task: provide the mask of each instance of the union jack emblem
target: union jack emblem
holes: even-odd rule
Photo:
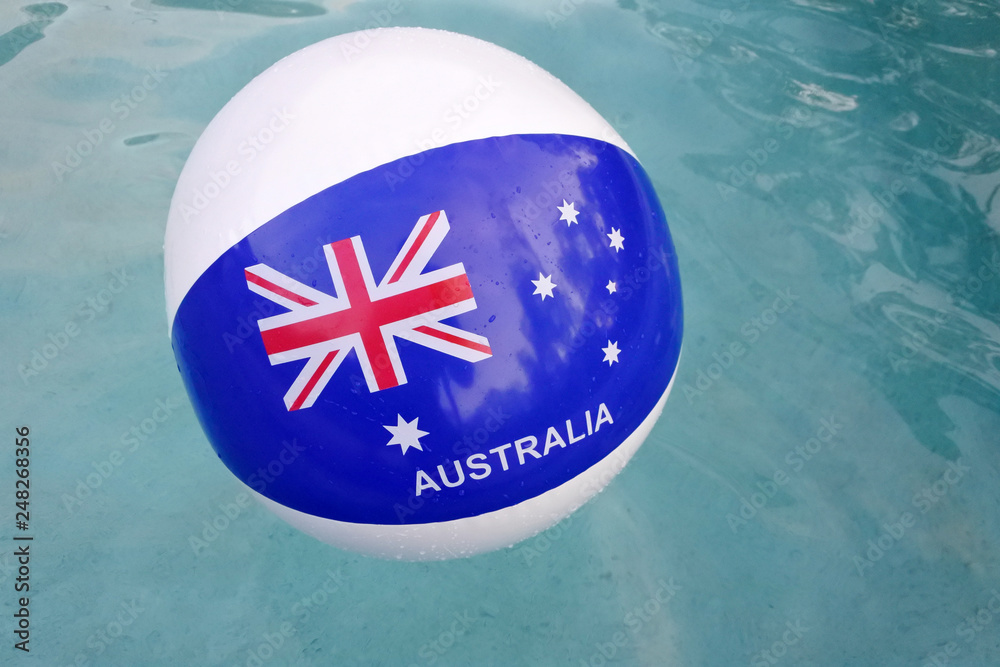
[[[470,362],[477,362],[493,356],[488,339],[440,322],[444,319],[477,309],[476,302],[462,263],[424,273],[425,268],[451,227],[443,209],[420,218],[383,278],[376,285],[360,235],[322,246],[337,295],[316,290],[261,263],[244,269],[249,289],[290,311],[258,321],[265,350],[272,366],[307,358],[307,362],[283,398],[288,411],[311,407],[351,350],[355,351],[370,392],[375,392],[405,384],[407,380],[394,339],[401,338]]]

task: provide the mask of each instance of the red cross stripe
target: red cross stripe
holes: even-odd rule
[[[441,323],[442,320],[477,308],[471,287],[462,263],[426,273],[422,272],[451,227],[443,210],[420,218],[380,284],[375,283],[360,236],[345,239],[323,246],[337,296],[315,290],[260,263],[245,270],[249,289],[289,309],[289,312],[259,321],[262,340],[272,365],[307,358],[306,364],[284,399],[289,411],[312,406],[349,351],[355,351],[370,391],[380,391],[407,383],[394,338],[402,338],[474,363],[493,356],[487,338]]]

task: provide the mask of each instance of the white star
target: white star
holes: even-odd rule
[[[620,353],[620,351],[617,346],[617,342],[608,341],[608,345],[606,348],[602,348],[602,351],[605,352],[605,358],[601,361],[607,361],[610,367],[614,363],[619,361],[618,357]]]
[[[579,212],[575,210],[575,203],[568,203],[564,198],[562,206],[557,206],[557,208],[561,213],[560,220],[564,220],[567,221],[567,226],[578,223],[577,218]]]
[[[551,281],[551,274],[548,276],[544,276],[539,272],[539,279],[530,281],[535,285],[536,288],[532,295],[540,294],[543,302],[546,296],[554,298],[553,289],[558,286]]]
[[[609,292],[609,294],[612,294],[616,292],[617,288],[616,283],[613,281],[609,280],[609,282],[606,286],[606,288]]]
[[[610,247],[615,248],[616,252],[623,249],[623,244],[624,238],[621,234],[619,229],[612,228],[612,233],[606,235],[611,240]]]
[[[417,450],[424,451],[418,439],[429,434],[428,432],[420,430],[417,426],[419,418],[415,418],[412,422],[407,422],[401,415],[397,414],[397,425],[393,426],[387,425],[383,425],[393,436],[386,446],[401,445],[402,454],[405,455],[409,448],[416,448]]]

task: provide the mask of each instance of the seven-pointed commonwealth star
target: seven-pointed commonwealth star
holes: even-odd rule
[[[412,422],[407,422],[401,415],[397,414],[397,425],[393,426],[387,425],[383,425],[393,436],[386,446],[401,445],[402,454],[406,454],[407,450],[412,447],[418,450],[423,451],[422,447],[419,441],[420,438],[429,434],[428,432],[420,430],[417,426],[419,418],[415,418]]]
[[[575,210],[575,203],[568,203],[564,198],[562,206],[556,206],[561,213],[560,220],[564,220],[567,221],[567,226],[578,223],[577,218],[579,212]]]
[[[620,351],[617,346],[617,341],[613,342],[609,340],[607,348],[602,348],[602,351],[605,352],[605,358],[601,361],[607,361],[610,367],[614,363],[619,361],[618,357],[620,353]]]
[[[535,285],[536,288],[532,295],[540,294],[543,302],[547,296],[554,298],[553,289],[558,286],[551,281],[551,273],[549,276],[545,276],[541,273],[539,273],[539,279],[530,281]]]
[[[605,235],[611,240],[610,247],[615,248],[617,252],[623,249],[623,244],[624,238],[621,234],[619,229],[612,228],[612,233]]]

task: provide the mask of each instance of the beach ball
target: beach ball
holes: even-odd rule
[[[676,372],[682,337],[681,295],[676,258],[663,211],[648,176],[627,144],[592,107],[552,75],[518,55],[476,38],[435,30],[390,27],[329,38],[288,56],[252,80],[210,122],[186,161],[171,202],[165,245],[165,286],[171,342],[182,378],[204,432],[223,464],[270,510],[300,530],[339,547],[385,558],[417,560],[467,556],[514,544],[553,525],[603,489],[635,453],[659,417]]]

